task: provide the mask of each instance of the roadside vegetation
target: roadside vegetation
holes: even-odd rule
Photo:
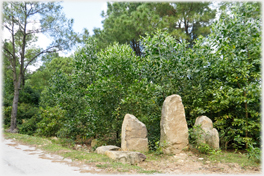
[[[237,163],[242,167],[258,167],[261,162],[261,114],[260,110],[261,100],[261,4],[250,2],[237,2],[233,3],[225,2],[218,4],[219,19],[215,19],[216,11],[210,8],[211,2],[199,3],[140,3],[116,2],[109,3],[103,24],[103,29],[94,29],[94,35],[90,36],[87,30],[80,36],[73,32],[71,27],[73,21],[68,21],[68,28],[63,29],[60,34],[67,33],[67,39],[55,40],[62,46],[56,45],[58,50],[46,50],[46,55],[37,55],[43,64],[39,69],[31,73],[20,60],[20,46],[24,47],[23,62],[31,66],[34,62],[34,55],[42,51],[37,48],[29,48],[38,40],[18,27],[13,39],[3,41],[4,45],[3,52],[4,79],[3,90],[3,127],[7,131],[20,134],[5,133],[5,138],[12,138],[62,156],[94,163],[101,168],[112,168],[121,172],[133,169],[139,172],[159,172],[155,170],[145,170],[138,166],[130,166],[114,162],[103,156],[93,153],[95,148],[102,145],[121,145],[121,128],[124,116],[128,113],[132,114],[147,126],[150,153],[145,153],[148,161],[152,162],[168,157],[163,154],[159,145],[160,137],[160,120],[162,104],[166,97],[173,94],[181,95],[185,111],[189,132],[190,147],[185,150],[194,156],[203,158],[211,162],[232,163]],[[61,14],[62,9],[59,3],[21,2],[5,2],[3,10],[3,27],[15,25],[19,22],[27,22],[19,9],[30,9],[25,7],[52,9]],[[202,114],[210,118],[218,131],[221,151],[212,150],[208,145],[194,143],[197,137],[191,132],[196,118]],[[75,44],[71,42],[79,42],[79,46],[73,54],[67,57],[59,56],[58,51]],[[76,151],[76,145],[90,145],[92,139],[96,139],[98,143],[87,151]],[[42,24],[45,29],[52,28],[57,25],[50,26],[50,22],[45,20],[57,20],[50,11]],[[29,37],[22,41],[28,43],[24,45],[19,42],[24,35]],[[67,19],[61,18],[56,21],[62,25]],[[61,149],[70,151],[65,153],[60,153]],[[18,107],[13,106],[17,101]],[[9,9],[14,8],[14,13]],[[52,137],[59,138],[55,141]]]

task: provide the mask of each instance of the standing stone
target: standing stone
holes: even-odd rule
[[[122,125],[121,142],[121,149],[124,151],[148,151],[148,147],[147,130],[146,125],[141,122],[134,116],[130,114],[126,114]]]
[[[179,95],[173,94],[175,95],[168,96],[165,100],[163,104],[162,110],[162,114],[160,124],[161,133],[160,140],[160,145],[163,149],[163,153],[168,154],[176,154],[180,153],[183,148],[187,147],[188,143],[188,129],[186,120],[185,116],[185,112],[181,97]]]
[[[201,143],[205,143],[207,144],[214,149],[219,149],[219,136],[218,132],[214,127],[213,129],[213,124],[211,119],[206,116],[200,116],[196,118],[195,125],[193,126],[200,126],[202,130],[202,131],[197,133],[197,135],[200,135],[200,139],[196,142]]]

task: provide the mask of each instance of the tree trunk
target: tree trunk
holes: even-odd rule
[[[141,56],[141,53],[139,41],[138,43],[134,38],[131,42],[131,46],[137,56]]]
[[[248,113],[247,100],[245,103],[246,119],[246,127],[245,136],[247,139],[248,135]],[[248,140],[246,143],[246,150],[248,147]],[[244,92],[244,95],[246,99],[246,92]]]
[[[11,117],[11,121],[10,132],[14,132],[18,131],[16,129],[16,120],[17,116],[18,104],[19,96],[20,86],[21,80],[21,76],[20,74],[18,80],[15,79],[14,82],[14,95],[12,108]]]

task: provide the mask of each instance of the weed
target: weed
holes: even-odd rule
[[[222,151],[221,152],[220,154],[210,155],[202,154],[201,157],[207,158],[209,160],[213,162],[230,163],[236,163],[240,165],[241,167],[244,166],[253,166],[255,167],[259,165],[257,163],[253,161],[248,159],[247,155],[239,153],[234,153]]]
[[[256,147],[255,146],[254,148],[252,144],[249,144],[249,148],[247,149],[248,153],[247,154],[248,158],[256,162],[256,163],[260,163],[261,161],[261,152],[260,148]]]
[[[210,134],[208,134],[202,129],[200,125],[196,126],[195,126],[191,129],[189,129],[189,141],[192,146],[197,149],[200,153],[205,154],[213,154],[211,155],[220,154],[221,152],[221,150],[217,150],[212,148],[206,143],[205,142],[206,136]]]
[[[160,141],[156,141],[155,144],[154,149],[155,147],[155,153],[158,154],[162,154],[163,153],[162,148],[161,144],[160,146]]]

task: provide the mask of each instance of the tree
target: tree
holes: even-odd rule
[[[214,53],[212,58],[216,57],[212,63],[213,72],[212,73],[212,77],[219,77],[214,82],[215,90],[210,93],[218,96],[215,96],[211,106],[215,106],[219,102],[222,106],[217,109],[228,109],[230,112],[217,118],[217,122],[222,125],[232,126],[233,130],[232,136],[237,145],[248,147],[249,144],[255,144],[260,145],[260,108],[261,74],[260,70],[261,60],[261,30],[260,3],[235,3],[231,5],[231,15],[224,13],[221,16],[220,20],[214,25],[212,35],[208,36],[209,45],[213,47]],[[232,107],[237,110],[235,112],[230,108]],[[228,129],[222,129],[226,131]]]
[[[215,18],[216,10],[213,10],[210,8],[211,2],[178,2],[176,3],[157,3],[156,8],[157,14],[167,21],[168,25],[167,27],[170,34],[174,36],[177,40],[181,41],[185,39],[189,42],[191,47],[193,45],[193,41],[201,35],[206,36],[210,33],[210,26]]]
[[[32,87],[40,92],[46,87],[48,86],[48,83],[52,76],[57,70],[61,70],[64,73],[68,75],[72,73],[73,67],[72,62],[72,58],[70,57],[60,57],[58,56],[54,58],[53,57],[51,61],[47,63],[43,63],[43,65],[38,69],[29,75],[29,79],[26,81],[28,85],[32,86]]]
[[[116,41],[122,44],[129,44],[136,54],[136,55],[141,56],[143,51],[143,46],[140,41],[140,36],[144,37],[146,33],[153,34],[153,29],[167,30],[179,43],[186,39],[192,47],[194,40],[200,35],[207,36],[210,32],[210,26],[215,16],[215,10],[213,10],[209,7],[211,3],[208,2],[202,3],[152,3],[114,2],[116,3],[108,3],[108,8],[106,14],[103,11],[102,15],[105,19],[102,21],[104,29],[103,30],[97,29],[94,30],[95,38],[99,39],[99,47],[104,48]]]
[[[10,132],[14,132],[16,127],[16,122],[19,94],[27,67],[41,55],[47,53],[57,52],[69,48],[75,42],[77,38],[76,34],[72,30],[73,20],[67,20],[61,11],[62,7],[56,2],[3,2],[3,22],[2,27],[9,32],[9,38],[4,40],[3,51],[4,56],[9,59],[10,68],[12,69],[13,75],[14,94],[11,117],[11,121]],[[37,40],[37,34],[41,33],[48,35],[55,40],[51,43],[48,47],[44,49],[36,47],[34,44]]]
[[[102,30],[98,29],[94,29],[95,37],[103,41],[100,47],[105,48],[110,44],[117,42],[121,44],[129,44],[136,54],[136,55],[141,56],[142,52],[142,46],[139,41],[140,37],[145,35],[145,33],[150,33],[156,28],[163,28],[164,24],[163,23],[157,14],[148,7],[148,3],[113,2],[115,3],[108,3],[108,8],[106,14],[102,13],[102,17],[106,20],[102,21],[104,29]]]

